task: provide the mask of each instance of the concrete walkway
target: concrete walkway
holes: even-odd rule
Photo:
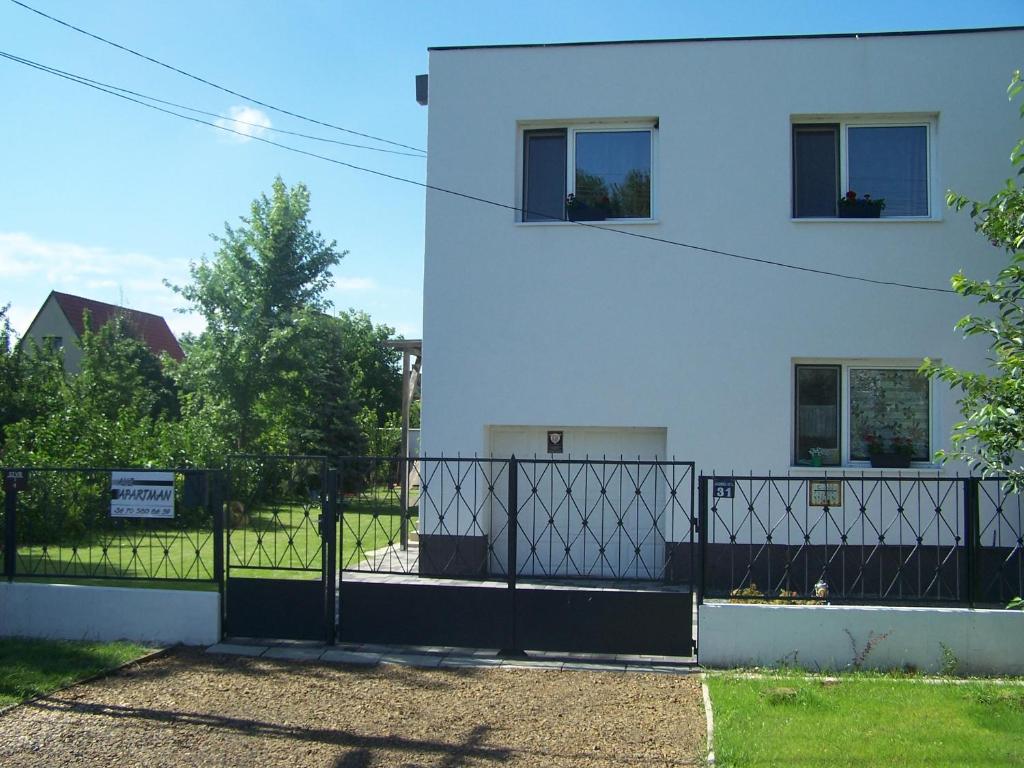
[[[309,661],[366,666],[393,664],[427,669],[484,668],[571,670],[613,672],[658,673],[686,675],[700,672],[694,658],[659,656],[570,654],[542,652],[531,652],[523,658],[501,658],[497,650],[456,648],[429,646],[399,646],[340,644],[332,646],[310,642],[231,639],[206,648],[206,653],[298,661]]]

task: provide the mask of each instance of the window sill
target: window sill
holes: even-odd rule
[[[895,223],[905,224],[918,223],[938,223],[944,220],[942,216],[927,216],[911,217],[850,218],[830,217],[790,217],[791,222],[800,224],[811,223],[841,223],[864,224]]]
[[[581,222],[565,221],[540,221],[530,222],[518,221],[514,222],[516,227],[547,227],[584,226],[591,227],[614,226],[640,226],[659,225],[661,222],[657,219],[605,219],[607,220]]]
[[[849,464],[845,465],[816,467],[808,465],[790,465],[790,472],[799,471],[805,471],[817,476],[831,475],[838,476],[859,476],[890,475],[897,476],[903,473],[912,475],[921,473],[936,474],[942,470],[941,465],[927,462],[913,462],[909,468],[892,468],[872,467],[867,463]]]

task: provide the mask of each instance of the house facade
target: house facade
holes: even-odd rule
[[[830,277],[815,270],[943,290],[955,271],[990,277],[1005,258],[974,233],[969,217],[946,209],[946,189],[986,199],[1009,173],[1008,154],[1022,127],[1004,91],[1024,45],[1024,30],[974,32],[434,49],[430,52],[428,184],[508,205],[489,205],[430,189],[427,195],[424,340],[430,371],[423,384],[423,454],[546,455],[548,431],[563,431],[563,454],[692,458],[701,469],[785,472],[813,464],[812,447],[825,467],[864,470],[872,437],[911,442],[914,467],[929,469],[958,417],[955,394],[913,373],[925,356],[961,367],[985,368],[985,345],[958,337],[952,325],[973,307],[957,295]],[[846,218],[872,214],[864,198],[886,200],[878,218]],[[855,205],[839,205],[852,189]]]
[[[968,215],[946,208],[947,189],[986,200],[1011,172],[1008,157],[1022,126],[1004,91],[1024,49],[1024,28],[974,31],[431,49],[425,274],[422,455],[675,459],[695,461],[697,472],[900,477],[951,475],[965,468],[933,462],[960,416],[954,391],[915,372],[925,357],[976,371],[987,367],[984,340],[961,338],[953,324],[976,306],[948,291],[950,275],[994,276],[1006,257],[976,234]],[[605,502],[603,481],[582,492],[562,476],[560,494],[539,523],[549,541],[523,534],[529,552],[552,545],[578,564],[592,556],[574,550],[596,517],[620,529],[635,516],[637,529],[596,540],[595,553],[626,542],[646,564],[657,561],[684,537],[689,508],[653,513],[672,481],[634,480],[637,515],[594,513]],[[505,531],[492,512],[508,503],[499,486],[488,515],[464,514],[459,524],[436,503],[421,503],[421,532],[464,536],[503,547]],[[882,520],[891,541],[954,540],[954,528],[903,521],[911,506],[886,491],[859,512]],[[909,468],[872,468],[878,453],[911,462]],[[626,565],[610,575],[635,576]],[[807,541],[825,537],[819,525]],[[763,542],[765,531],[743,534]]]

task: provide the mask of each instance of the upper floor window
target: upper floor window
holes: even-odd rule
[[[872,123],[859,121],[828,123],[793,123],[793,217],[798,218],[828,217],[861,218],[926,217],[930,215],[929,123]]]
[[[652,127],[588,127],[524,130],[523,221],[597,220],[614,219],[651,219]]]

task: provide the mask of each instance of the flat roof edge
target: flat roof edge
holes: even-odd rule
[[[726,42],[825,39],[849,39],[883,37],[906,37],[932,35],[942,35],[1024,31],[1024,25],[1016,26],[877,32],[812,34],[721,37],[671,38],[543,43],[437,46],[428,47],[428,51],[482,50],[497,49],[530,48],[575,47],[613,45]]]

